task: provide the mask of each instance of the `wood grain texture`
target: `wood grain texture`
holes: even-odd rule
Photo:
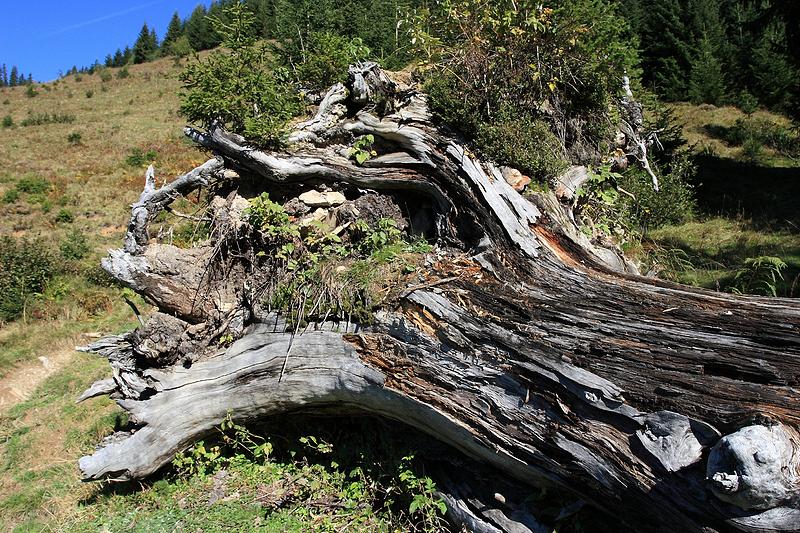
[[[800,485],[800,305],[795,301],[715,293],[642,277],[618,251],[593,245],[576,229],[568,206],[549,193],[523,198],[507,184],[493,164],[484,162],[433,124],[422,93],[393,82],[372,63],[352,69],[349,85],[331,88],[315,118],[298,126],[294,134],[299,143],[285,152],[261,152],[218,126],[205,133],[189,128],[186,134],[218,156],[225,166],[259,177],[264,188],[326,184],[401,195],[426,198],[434,211],[436,248],[428,259],[427,283],[408,287],[378,310],[370,327],[322,320],[295,337],[284,319],[264,311],[252,297],[264,276],[214,243],[189,251],[140,241],[142,224],[132,224],[134,249],[113,252],[103,265],[113,275],[164,310],[134,333],[103,340],[87,348],[110,359],[115,383],[97,382],[84,397],[109,392],[131,416],[132,430],[115,434],[80,465],[86,479],[147,477],[231,413],[240,420],[324,407],[327,412],[367,412],[411,425],[486,465],[521,488],[551,484],[574,493],[625,527],[641,531],[797,531]],[[454,518],[484,531],[537,530],[535,522],[468,493],[462,481],[447,493]],[[346,157],[347,143],[364,133],[376,136],[384,154],[360,167]],[[140,206],[150,218],[166,205],[167,194],[150,191]],[[228,349],[219,349],[212,339],[230,328],[240,338]],[[218,243],[234,238],[219,227],[211,228]]]

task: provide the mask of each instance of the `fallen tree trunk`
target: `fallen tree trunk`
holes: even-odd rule
[[[313,119],[296,127],[290,151],[261,152],[219,126],[206,132],[187,128],[187,135],[216,154],[216,158],[158,191],[149,183],[134,210],[125,249],[112,252],[103,264],[107,271],[160,308],[143,327],[130,334],[105,339],[87,348],[110,358],[114,379],[96,383],[81,399],[109,392],[130,415],[131,430],[114,434],[79,464],[86,479],[148,477],[231,414],[239,421],[288,412],[324,409],[328,413],[367,413],[401,421],[487,465],[522,489],[549,483],[572,492],[628,528],[657,531],[797,531],[800,527],[800,305],[793,301],[713,293],[637,276],[635,268],[618,252],[591,244],[573,225],[568,208],[548,193],[522,198],[490,163],[482,162],[432,122],[423,95],[390,79],[372,63],[351,69],[349,85],[332,87]],[[270,268],[260,268],[242,211],[248,204],[235,192],[250,187],[290,199],[315,188],[343,190],[348,205],[377,191],[403,205],[412,228],[436,242],[424,270],[381,304],[369,326],[342,316],[310,316],[300,331],[302,314],[277,313],[264,304],[264,288],[274,282]],[[148,241],[147,225],[177,192],[205,184],[216,188],[210,243],[187,250]],[[455,517],[472,528],[484,530],[537,530],[534,521],[495,503],[478,505],[455,489],[446,496]],[[348,145],[359,135],[374,135],[379,155],[359,166],[348,157]],[[221,336],[239,340],[220,348]]]

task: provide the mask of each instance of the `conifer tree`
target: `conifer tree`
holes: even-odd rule
[[[211,30],[207,18],[207,12],[205,6],[201,4],[195,8],[187,20],[185,26],[184,31],[189,40],[190,44],[195,51],[206,50],[209,46],[209,34]]]
[[[0,86],[5,87],[9,85],[7,66],[6,64],[2,64],[2,66],[0,66]]]
[[[157,41],[154,30],[152,32],[145,22],[133,47],[133,63],[138,64],[143,63],[152,59],[157,47]]]
[[[694,103],[708,103],[717,105],[723,102],[726,90],[721,61],[718,58],[711,38],[706,34],[701,38],[698,52],[692,63],[688,91],[688,97]]]
[[[183,26],[179,14],[176,10],[173,14],[168,26],[164,39],[162,43],[162,49],[169,50],[170,44],[177,40],[183,33]]]
[[[12,67],[9,78],[9,86],[13,87],[18,85],[19,81],[19,72],[17,66],[12,66]]]
[[[757,43],[752,52],[750,65],[751,71],[752,91],[762,104],[772,109],[783,111],[788,111],[792,103],[792,93],[800,83],[800,73],[796,67],[792,65],[786,53],[785,32],[781,24],[774,24],[767,29]]]
[[[646,15],[642,37],[643,51],[644,78],[651,83],[667,100],[680,100],[685,98],[691,59],[690,40],[684,15],[686,6],[681,0],[649,0],[643,4]]]

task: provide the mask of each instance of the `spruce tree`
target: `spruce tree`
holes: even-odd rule
[[[176,10],[173,14],[168,26],[164,39],[162,43],[162,48],[165,50],[169,50],[170,44],[177,40],[183,33],[183,26],[179,14]]]
[[[9,78],[9,86],[13,87],[18,85],[19,81],[19,72],[17,66],[12,66],[12,67]]]
[[[185,34],[188,38],[190,44],[195,51],[204,50],[208,48],[210,28],[208,23],[206,7],[201,4],[196,7],[186,22],[184,30]]]
[[[707,103],[718,105],[723,102],[726,92],[721,60],[718,59],[712,40],[708,35],[704,35],[700,40],[698,53],[692,62],[688,91],[688,97],[694,104]]]
[[[0,68],[0,86],[5,87],[9,86],[8,73],[6,64],[2,64]]]
[[[138,64],[143,63],[152,59],[157,49],[157,38],[153,29],[152,32],[145,22],[133,47],[133,63]]]
[[[789,111],[792,103],[792,93],[800,83],[800,72],[790,61],[786,53],[785,32],[781,24],[775,24],[768,27],[752,51],[750,65],[751,69],[752,91],[762,105],[780,111]]]
[[[691,61],[690,35],[686,23],[685,13],[687,5],[680,0],[648,0],[644,5],[645,19],[642,37],[644,77],[646,81],[653,84],[658,92],[668,100],[680,100],[685,98]]]

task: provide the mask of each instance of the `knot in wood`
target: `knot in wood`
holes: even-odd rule
[[[782,425],[778,424],[772,426],[756,425],[746,427],[722,438],[711,450],[707,467],[707,475],[712,491],[717,498],[746,510],[765,510],[787,504],[795,497],[800,486],[800,477],[798,473],[798,448],[799,442],[797,432]]]

